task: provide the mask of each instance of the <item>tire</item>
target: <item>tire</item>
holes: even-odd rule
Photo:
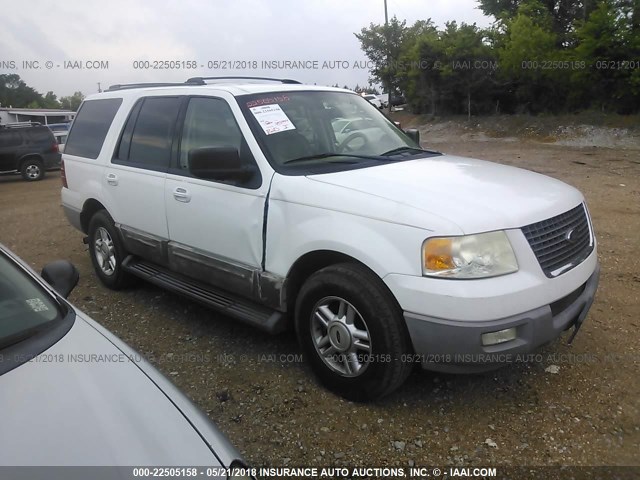
[[[368,401],[382,397],[394,391],[404,382],[412,369],[412,364],[403,357],[412,351],[410,339],[399,307],[380,279],[365,268],[356,264],[343,263],[330,266],[315,272],[303,285],[296,300],[295,319],[297,336],[309,364],[322,383],[329,389],[352,401]]]
[[[94,214],[90,221],[88,230],[89,236],[89,250],[91,259],[96,273],[102,283],[109,288],[115,290],[119,290],[132,285],[134,278],[132,275],[122,269],[122,261],[126,258],[127,254],[116,229],[113,220],[105,210],[100,210]]]
[[[45,171],[43,162],[39,159],[34,157],[35,158],[29,158],[23,161],[21,167],[21,173],[24,180],[29,181],[38,181],[43,179],[45,175]]]

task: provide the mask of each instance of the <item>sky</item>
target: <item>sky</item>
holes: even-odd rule
[[[183,81],[192,76],[249,75],[289,78],[320,85],[367,85],[369,76],[366,59],[354,34],[372,23],[384,23],[384,0],[183,0],[179,1],[161,0],[67,0],[56,2],[48,0],[13,1],[4,0],[0,41],[0,74],[16,73],[28,84],[43,94],[51,90],[60,97],[80,91],[86,95],[97,92],[99,83],[103,89],[118,83]],[[488,26],[492,19],[482,15],[475,0],[388,0],[389,18],[395,15],[409,25],[429,17],[439,26],[450,20]],[[282,69],[284,61],[305,63],[288,69]]]

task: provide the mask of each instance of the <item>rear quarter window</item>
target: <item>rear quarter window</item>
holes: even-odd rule
[[[28,143],[48,144],[52,144],[54,142],[54,138],[52,132],[46,127],[41,128],[35,128],[24,131]]]
[[[100,153],[107,133],[115,116],[122,102],[121,98],[89,100],[83,103],[74,121],[66,142],[65,151],[66,154],[96,159]]]

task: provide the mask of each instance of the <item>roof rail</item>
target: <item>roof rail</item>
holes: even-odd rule
[[[188,79],[186,83],[189,84],[205,84],[205,81],[210,80],[255,80],[275,82],[286,84],[301,84],[301,82],[295,80],[289,79],[282,79],[266,77],[242,76],[218,76],[214,77],[193,77]]]
[[[119,84],[111,85],[105,92],[117,91],[121,90],[141,88],[160,87],[180,86],[184,86],[193,85],[193,83],[186,82],[186,83],[168,83],[139,83],[123,84]]]
[[[26,121],[22,122],[15,122],[2,125],[0,125],[0,127],[5,128],[20,128],[34,126],[41,126],[43,125],[39,122],[29,121]]]
[[[194,77],[190,78],[184,83],[173,82],[151,83],[141,83],[119,84],[112,85],[104,92],[109,92],[130,89],[142,88],[161,87],[192,86],[195,85],[206,85],[206,80],[254,80],[276,82],[286,84],[301,84],[301,82],[290,79],[280,79],[265,77],[241,76],[220,76],[218,77]]]

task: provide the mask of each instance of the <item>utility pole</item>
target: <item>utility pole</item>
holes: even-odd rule
[[[391,82],[390,59],[390,52],[388,22],[388,15],[387,0],[384,0],[385,20],[385,44],[387,56],[387,84],[388,106],[388,113],[391,113]]]

